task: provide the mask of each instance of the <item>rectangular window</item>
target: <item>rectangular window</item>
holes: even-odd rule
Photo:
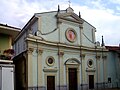
[[[111,83],[111,78],[109,76],[108,81],[108,83]]]

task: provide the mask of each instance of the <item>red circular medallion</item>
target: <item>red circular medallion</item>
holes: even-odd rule
[[[76,34],[74,30],[70,29],[71,30],[67,30],[66,35],[68,40],[72,42],[74,42],[76,38]]]

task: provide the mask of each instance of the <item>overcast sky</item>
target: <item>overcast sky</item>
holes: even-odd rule
[[[78,14],[80,10],[81,14],[81,17],[91,24],[95,27],[96,27],[97,32],[96,33],[96,41],[100,41],[101,43],[101,37],[103,34],[104,38],[105,45],[119,45],[120,41],[120,0],[70,0],[71,2],[70,6],[73,8],[75,13]],[[7,24],[15,27],[22,28],[34,14],[35,13],[39,13],[49,11],[56,11],[59,3],[61,11],[62,10],[65,10],[69,5],[68,0],[0,0],[0,23],[5,24]]]

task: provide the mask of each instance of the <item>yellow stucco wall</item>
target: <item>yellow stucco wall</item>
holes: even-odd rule
[[[0,35],[0,50],[2,54],[5,49],[10,49],[11,47],[12,39],[9,35],[1,34]]]

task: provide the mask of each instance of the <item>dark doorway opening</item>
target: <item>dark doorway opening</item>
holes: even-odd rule
[[[89,75],[89,89],[94,89],[94,75]]]
[[[78,89],[77,86],[78,88],[77,83],[78,85],[77,80],[77,68],[70,68],[68,69],[69,73],[69,90],[77,90]]]
[[[55,90],[55,76],[47,76],[47,90]]]

